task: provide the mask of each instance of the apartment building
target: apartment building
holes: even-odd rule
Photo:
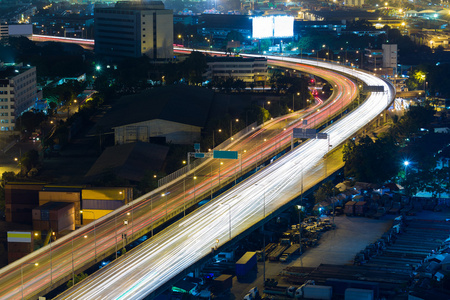
[[[6,66],[0,62],[0,132],[15,131],[15,122],[16,118],[29,109],[33,107],[39,96],[36,83],[36,67],[29,66],[15,65]]]

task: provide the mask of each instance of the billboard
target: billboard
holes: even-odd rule
[[[294,17],[290,16],[269,16],[265,17],[256,17],[252,19],[252,34],[253,38],[259,39],[270,38],[275,38],[292,37],[293,33]]]

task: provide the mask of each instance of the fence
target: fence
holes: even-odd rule
[[[194,169],[206,161],[209,158],[200,158],[192,162],[189,166],[187,165],[172,173],[158,180],[158,188],[168,183],[185,174],[189,171]],[[220,144],[216,146],[213,150],[222,150],[227,148],[230,144],[239,139],[245,135],[250,132],[257,126],[256,121],[248,126]]]

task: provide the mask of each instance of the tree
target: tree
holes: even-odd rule
[[[333,183],[332,181],[328,181],[324,183],[314,192],[315,205],[321,202],[326,200],[333,195],[337,195],[339,193],[339,189],[335,188]]]
[[[203,73],[205,72],[207,65],[206,60],[206,56],[200,52],[193,51],[186,60],[182,64],[183,69],[184,77],[188,80],[189,84],[193,84],[197,85],[203,83]]]
[[[370,137],[366,136],[359,140],[357,144],[352,140],[348,141],[344,146],[343,153],[343,159],[345,163],[344,168],[344,172],[345,176],[353,176],[358,181],[381,183],[391,178],[396,174],[398,169],[395,163],[398,159],[397,148],[393,139],[389,136],[381,137],[374,142]]]
[[[88,277],[88,274],[87,274],[83,272],[79,274],[77,274],[74,278],[74,283],[71,278],[67,283],[67,287],[70,288],[74,285],[86,278]]]
[[[17,123],[19,126],[20,130],[26,130],[29,132],[31,132],[38,128],[40,125],[46,118],[45,114],[42,112],[38,112],[28,111],[24,113],[18,118]]]
[[[36,168],[39,162],[39,155],[37,151],[33,149],[24,154],[21,159],[20,162],[21,167],[21,171],[26,174],[27,173],[33,168]]]
[[[238,41],[242,43],[245,39],[243,35],[240,32],[232,30],[227,35],[226,40],[229,41]]]

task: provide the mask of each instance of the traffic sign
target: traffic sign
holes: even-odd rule
[[[200,143],[194,143],[194,150],[199,151],[200,149]]]
[[[205,157],[205,153],[197,152],[199,153],[194,153],[194,157],[197,158],[204,158]]]
[[[328,134],[326,133],[317,133],[317,139],[326,139],[328,138]]]
[[[213,153],[213,158],[218,159],[238,159],[238,152],[236,151],[226,151],[214,150]]]
[[[314,139],[316,138],[316,129],[308,129],[298,128],[294,128],[293,131],[293,137],[295,138]]]

